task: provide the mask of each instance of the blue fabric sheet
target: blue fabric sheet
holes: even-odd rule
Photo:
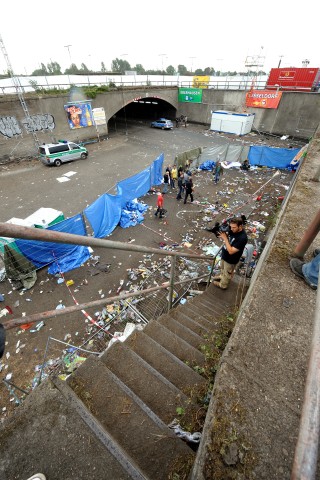
[[[152,186],[161,185],[163,177],[162,171],[163,169],[164,155],[163,153],[152,163],[151,168],[151,184]]]
[[[48,272],[52,274],[60,272],[66,272],[78,267],[90,257],[88,247],[66,244],[28,240],[15,239],[15,241],[22,254],[34,264],[37,268],[41,268],[58,260],[59,266],[55,263],[49,267]],[[81,213],[68,219],[51,226],[47,230],[57,231],[79,235],[86,236],[86,231],[84,222]]]
[[[150,190],[151,186],[151,166],[137,174],[122,181],[117,183],[117,189],[118,195],[122,196],[121,201],[122,208],[123,206],[124,208],[127,202],[140,197],[146,194]]]
[[[94,237],[98,238],[102,238],[107,236],[115,229],[118,224],[120,220],[121,214],[121,197],[107,194],[105,194],[100,197],[88,207],[84,211],[85,214],[92,228],[94,233]]]
[[[209,160],[204,162],[199,166],[199,169],[204,170],[212,171],[215,166],[216,162]]]
[[[263,146],[251,146],[248,157],[250,165],[261,166],[266,166],[272,168],[285,169],[289,167],[290,163],[296,155],[299,149],[292,149],[278,148]]]
[[[120,226],[123,228],[127,228],[131,226],[134,226],[144,221],[143,213],[148,209],[148,205],[135,201],[127,202],[126,207],[122,211],[120,221]]]

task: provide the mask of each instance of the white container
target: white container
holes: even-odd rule
[[[212,116],[210,130],[227,133],[231,133],[239,135],[244,135],[251,132],[255,114],[249,113],[241,113],[229,111],[220,110],[212,112]]]

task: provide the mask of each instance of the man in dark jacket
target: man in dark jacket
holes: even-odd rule
[[[243,220],[242,218],[232,218],[229,222],[230,228],[228,233],[224,232],[220,232],[219,237],[223,240],[224,244],[221,251],[220,272],[220,276],[214,278],[214,285],[224,290],[228,288],[231,279],[236,266],[241,258],[244,249],[247,242],[247,235],[244,229]]]
[[[182,199],[182,194],[184,186],[184,174],[185,173],[181,172],[179,177],[178,180],[178,187],[179,189],[178,194],[176,198],[178,200]]]
[[[184,204],[186,204],[187,200],[187,198],[190,194],[191,204],[193,201],[193,183],[191,174],[187,180],[186,179],[185,188],[185,193]]]

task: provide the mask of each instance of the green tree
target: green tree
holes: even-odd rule
[[[183,65],[178,65],[178,73],[181,75],[187,75],[188,73],[188,72],[187,68]]]
[[[88,67],[83,63],[81,63],[80,72],[83,73],[90,73],[90,71]]]
[[[143,66],[141,65],[143,64],[136,64],[135,68],[134,66],[133,69],[133,70],[137,72],[138,75],[143,75],[145,74],[145,70]]]
[[[209,75],[209,76],[213,74],[214,70],[212,67],[206,67],[204,70],[204,75]]]
[[[195,75],[202,76],[200,75],[204,75],[204,71],[201,69],[196,69],[195,71]]]
[[[58,62],[52,61],[51,62],[47,64],[47,69],[49,74],[52,75],[60,75],[62,74],[61,69],[61,67]]]
[[[42,63],[41,64],[40,68],[33,71],[32,74],[34,76],[36,76],[47,75],[48,73],[46,66]]]
[[[105,66],[104,62],[101,62],[101,72],[105,73],[107,71]]]
[[[77,66],[75,65],[77,64],[72,63],[69,68],[66,69],[64,73],[67,74],[77,74],[81,73]]]
[[[112,72],[124,74],[126,70],[127,71],[131,71],[131,67],[128,61],[116,58],[117,59],[112,60],[111,68]]]
[[[171,65],[169,65],[166,70],[166,73],[169,75],[175,75],[176,72],[175,71],[174,67]]]

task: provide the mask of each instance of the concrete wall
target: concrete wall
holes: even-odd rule
[[[92,101],[92,107],[104,107],[106,114],[107,121],[122,108],[137,99],[150,98],[162,99],[177,111],[177,115],[183,114],[187,115],[190,121],[209,126],[211,121],[211,111],[219,109],[238,111],[243,111],[245,104],[245,91],[238,91],[209,89],[203,91],[203,100],[201,104],[185,103],[178,103],[177,87],[152,88],[148,87],[139,89],[127,89],[100,94]],[[246,109],[255,114],[254,127],[259,130],[276,134],[285,134],[298,137],[307,138],[312,136],[320,121],[320,95],[316,93],[284,92],[278,109]],[[64,105],[70,100],[67,96],[34,96],[27,95],[26,102],[30,114],[33,118],[37,136],[40,143],[50,143],[59,139],[65,139],[79,141],[97,138],[97,132],[95,126],[74,130],[70,130],[64,109]],[[0,161],[5,161],[12,158],[35,156],[37,152],[33,136],[25,119],[23,110],[16,96],[0,98]],[[97,127],[101,137],[108,134],[108,125]]]

